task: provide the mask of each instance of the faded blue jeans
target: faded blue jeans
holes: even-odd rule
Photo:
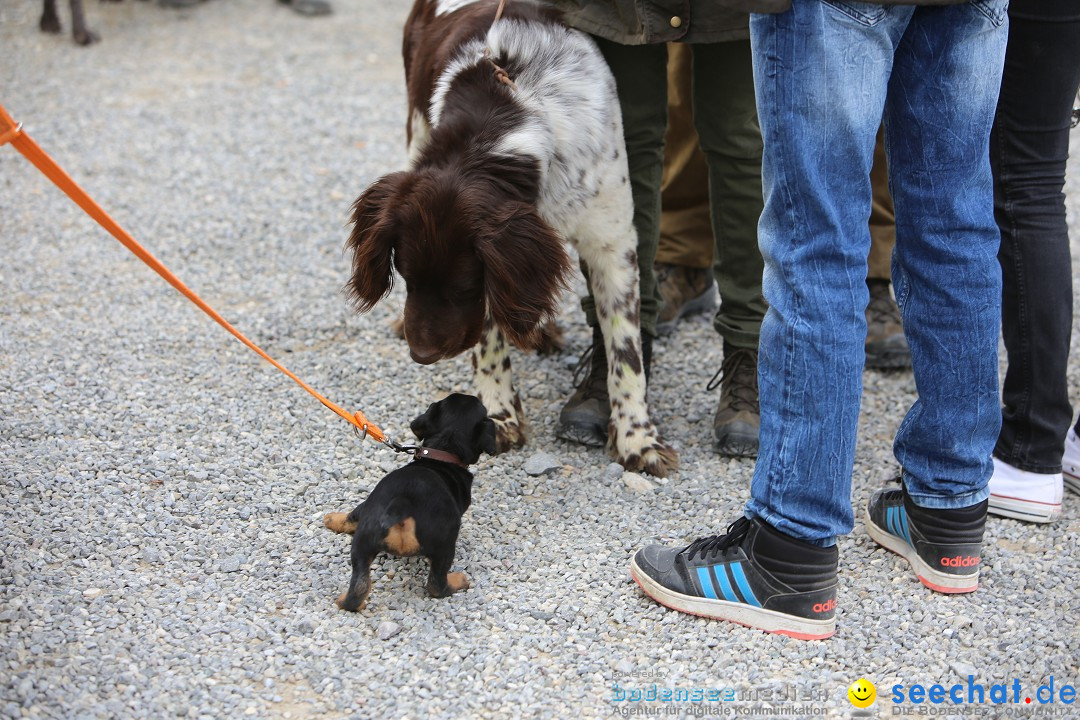
[[[878,125],[884,115],[891,190],[895,204],[897,234],[891,273],[911,353],[918,398],[899,426],[893,448],[909,494],[920,507],[965,507],[987,498],[992,453],[1000,428],[997,345],[1001,302],[1001,280],[988,145],[999,89],[1007,34],[1006,0],[982,0],[947,6],[882,5],[834,0],[795,0],[787,13],[751,16],[751,32],[758,110],[764,143],[763,178],[765,205],[759,225],[759,242],[765,262],[763,290],[770,307],[762,325],[759,367],[761,415],[760,448],[746,511],[791,536],[827,546],[854,527],[850,492],[860,405],[866,329],[868,226],[872,195],[869,177]]]

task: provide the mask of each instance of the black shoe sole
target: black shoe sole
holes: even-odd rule
[[[870,369],[884,370],[903,369],[910,369],[912,365],[910,351],[906,343],[886,340],[874,343],[868,343],[865,348],[865,368]]]
[[[684,613],[712,619],[729,621],[755,629],[803,640],[824,640],[836,633],[835,617],[825,620],[815,620],[739,603],[685,595],[665,587],[644,572],[636,563],[636,558],[631,558],[631,576],[647,596],[664,606]]]
[[[747,428],[745,424],[740,422],[735,424],[743,427],[730,427],[724,428],[723,432],[718,434],[714,431],[714,451],[723,456],[743,458],[757,458],[759,449],[759,438],[757,433]]]
[[[595,424],[566,422],[560,422],[555,428],[555,436],[560,439],[590,447],[602,448],[606,446],[607,440],[607,432],[599,429]]]

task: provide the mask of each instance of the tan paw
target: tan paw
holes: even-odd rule
[[[455,593],[470,588],[470,583],[466,575],[461,572],[452,572],[447,575],[447,582],[452,592]]]
[[[353,533],[356,528],[356,522],[348,520],[348,513],[339,512],[326,514],[324,517],[324,526],[332,531],[339,533]]]
[[[337,607],[342,610],[353,612],[357,612],[361,611],[365,608],[367,600],[367,594],[364,595],[354,607],[350,607],[348,601],[348,592],[344,592],[339,595],[335,601]]]

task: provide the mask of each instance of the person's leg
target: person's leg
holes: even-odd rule
[[[758,232],[765,263],[764,292],[770,306],[761,328],[760,363],[761,443],[746,512],[787,534],[820,545],[829,545],[853,527],[850,486],[862,386],[868,293],[866,279],[872,193],[869,178],[876,132],[881,120],[894,47],[912,8],[867,6],[870,16],[817,0],[796,0],[789,14],[753,17],[751,24],[760,122],[765,144],[763,170],[765,205]],[[855,65],[841,59],[857,49],[861,60]]]
[[[664,166],[661,184],[661,202],[660,243],[657,251],[656,262],[698,269],[712,269],[713,236],[709,213],[708,172],[694,125],[691,91],[691,45],[671,42],[668,46],[668,106],[667,127],[664,145]]]
[[[1072,320],[1072,288],[1071,259],[1063,193],[1073,101],[1080,78],[1080,7],[1060,0],[1014,0],[1010,6],[1010,29],[1000,96],[991,141],[991,163],[994,173],[995,214],[1002,236],[999,258],[1003,276],[1002,332],[1009,362],[1003,386],[1002,426],[995,449],[995,470],[990,482],[990,512],[1024,520],[1049,523],[1060,514],[1063,490],[1062,457],[1072,414],[1066,378]]]
[[[910,346],[919,397],[898,428],[894,448],[909,496],[921,507],[960,508],[985,500],[992,465],[990,456],[999,431],[997,333],[1000,320],[1001,272],[996,257],[1001,238],[993,217],[992,183],[989,162],[989,136],[998,94],[1006,39],[1005,0],[917,10],[897,51],[885,115],[891,182],[897,218],[897,242],[892,275]]]
[[[714,238],[713,271],[722,301],[714,319],[714,328],[723,339],[724,361],[721,372],[721,394],[713,425],[715,450],[723,455],[755,457],[758,450],[759,417],[757,371],[758,340],[766,306],[761,287],[764,263],[757,243],[757,226],[762,210],[761,162],[762,140],[757,118],[750,40],[693,45],[693,91],[695,127],[708,165],[708,185]]]
[[[1003,387],[1003,423],[994,454],[1018,469],[1039,473],[1060,473],[1064,438],[1072,419],[1066,376],[1072,317],[1072,285],[1071,262],[1063,189],[1068,153],[1071,110],[1080,76],[1080,20],[1056,21],[1053,16],[1054,2],[1015,0],[1010,8],[1009,42],[991,145],[991,162],[994,170],[995,212],[1002,237],[999,257],[1003,275],[1002,329],[1009,362]]]
[[[650,375],[652,338],[656,336],[656,324],[660,301],[653,268],[659,235],[660,193],[667,111],[666,68],[667,48],[664,44],[629,46],[593,37],[614,75],[622,114],[634,208],[634,226],[638,235],[637,257],[640,275],[640,316],[642,339],[642,353],[646,375]],[[587,372],[561,410],[555,432],[558,438],[591,446],[602,447],[606,444],[611,410],[607,384],[607,362],[597,317],[595,301],[591,292],[580,300],[588,323],[594,330],[590,359],[583,358],[582,370]],[[588,272],[582,263],[582,269],[588,282]]]
[[[896,238],[895,225],[895,213],[888,183],[888,166],[884,135],[884,125],[879,128],[875,143],[874,157],[870,176],[872,191],[872,206],[869,224],[871,240],[871,246],[868,258],[868,279],[891,282],[891,260]]]
[[[716,293],[712,273],[713,235],[709,211],[707,166],[694,127],[691,93],[691,50],[689,45],[671,42],[668,46],[668,117],[664,148],[664,167],[661,185],[661,202],[660,237],[654,266],[658,287],[663,303],[658,315],[657,328],[661,335],[673,331],[682,317],[716,308]]]
[[[693,82],[694,123],[709,170],[708,184],[713,231],[715,240],[713,270],[721,296],[721,306],[713,323],[717,331],[732,347],[756,349],[766,306],[761,287],[763,262],[757,241],[757,225],[763,207],[761,177],[762,138],[757,119],[750,41],[746,40],[693,45]]]
[[[999,431],[997,332],[1000,318],[1001,272],[995,256],[1001,240],[993,216],[992,180],[989,163],[989,136],[1000,83],[1006,36],[1006,0],[985,0],[979,3],[917,8],[895,54],[885,113],[891,185],[896,210],[897,236],[892,275],[910,349],[918,398],[898,428],[893,451],[902,469],[902,486],[878,490],[866,504],[866,531],[879,544],[905,558],[923,584],[940,593],[962,593],[977,590],[993,446]]]
[[[834,633],[838,558],[835,537],[852,529],[850,487],[861,387],[867,294],[866,275],[871,197],[869,174],[876,130],[881,119],[893,49],[911,8],[873,9],[872,18],[852,17],[842,8],[820,0],[794,0],[788,13],[751,16],[754,79],[764,148],[763,165],[764,208],[758,230],[765,267],[763,290],[770,305],[760,329],[761,445],[745,516],[732,524],[727,534],[703,539],[680,551],[648,546],[634,555],[631,574],[649,595],[669,607],[803,638],[824,638]],[[857,52],[858,64],[844,61]]]

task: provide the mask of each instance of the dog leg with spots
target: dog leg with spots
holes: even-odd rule
[[[632,201],[625,175],[614,176],[610,173],[601,184],[595,200],[596,212],[590,215],[594,220],[578,228],[577,237],[590,241],[577,243],[579,253],[589,270],[589,278],[608,361],[608,388],[611,412],[609,424],[608,451],[625,468],[663,477],[678,467],[678,453],[662,440],[648,413],[646,398],[646,380],[642,358],[640,320],[639,275],[636,251],[636,232],[632,224]]]
[[[500,453],[522,447],[527,440],[523,410],[519,395],[512,385],[511,365],[508,342],[489,316],[485,321],[480,343],[473,350],[472,360],[478,397],[486,408],[496,427],[496,451]]]

